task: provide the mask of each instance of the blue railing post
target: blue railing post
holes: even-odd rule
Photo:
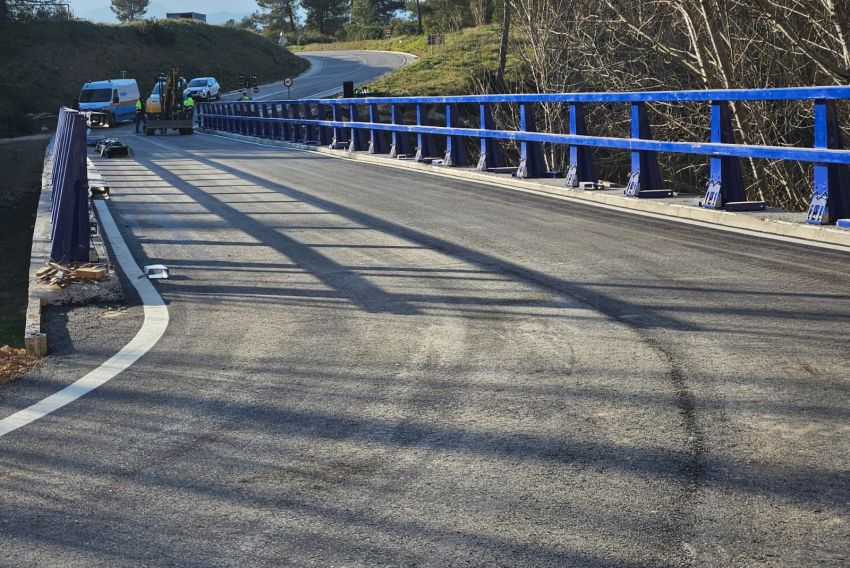
[[[304,137],[302,141],[303,144],[316,144],[316,135],[315,126],[309,122],[305,122],[305,128]],[[313,120],[312,111],[312,106],[308,103],[303,103],[304,119],[307,120]]]
[[[328,127],[320,125],[318,127],[318,144],[322,146],[327,146],[331,144],[331,136]],[[327,105],[316,103],[316,114],[318,120],[323,121],[327,118],[325,109]]]
[[[289,142],[298,142],[301,138],[301,121],[295,122],[289,125]],[[301,118],[298,113],[298,106],[291,103],[285,103],[287,111],[290,120],[298,120]]]
[[[433,135],[419,132],[417,135],[417,146],[414,158],[417,161],[428,161],[437,154],[434,142]],[[417,126],[424,126],[427,120],[427,109],[424,104],[416,103],[416,110]]]
[[[486,171],[489,169],[499,169],[504,167],[505,162],[503,154],[497,140],[490,138],[480,138],[480,153],[476,168],[481,171]],[[479,109],[480,130],[493,130],[495,127],[489,103],[481,103]]]
[[[462,136],[446,135],[446,149],[442,165],[449,167],[455,166],[462,167],[467,165],[467,161],[466,150]],[[445,104],[446,114],[446,124],[447,128],[457,128],[458,124],[458,119],[456,109],[452,104]]]
[[[566,175],[565,186],[571,188],[577,188],[580,182],[592,182],[595,186],[598,182],[598,177],[594,162],[591,149],[585,146],[569,145],[569,165]],[[583,105],[579,103],[569,103],[569,134],[574,135],[587,135],[587,130],[584,115]]]
[[[850,166],[841,164],[830,164],[814,163],[814,190],[806,221],[811,224],[835,223],[842,228],[850,228]],[[823,148],[835,150],[843,149],[843,142],[834,101],[815,100],[815,148]]]
[[[260,137],[260,130],[262,126],[261,122],[259,119],[259,103],[252,102],[250,105],[250,113],[252,118],[251,122],[252,128],[252,136],[256,137]]]
[[[721,190],[723,182],[722,169],[722,161],[720,157],[711,157],[709,161],[709,179],[707,188],[703,203],[704,208],[722,208],[723,204]],[[721,120],[722,106],[726,103],[723,101],[712,101],[711,106],[710,141],[719,143],[722,139],[722,131]]]
[[[487,167],[488,153],[488,143],[492,139],[486,138],[480,138],[479,143],[479,159],[476,168],[481,171],[486,171]],[[489,111],[487,103],[481,103],[479,106],[479,128],[482,130],[488,129],[488,121]]]
[[[713,209],[725,208],[728,203],[734,203],[737,209],[759,210],[764,208],[764,202],[746,202],[747,198],[740,166],[739,159],[724,156],[710,158],[709,179],[705,196],[703,200],[703,207]],[[729,103],[725,101],[711,101],[711,143],[735,144],[735,139]]]
[[[522,179],[542,177],[547,175],[546,169],[544,163],[541,145],[539,142],[520,141],[520,162],[515,173],[517,178]],[[520,115],[520,131],[525,132],[535,132],[537,131],[533,113],[533,109],[528,103],[522,103],[519,105]]]
[[[446,149],[443,161],[443,165],[449,167],[453,166],[452,159],[452,149],[453,143],[452,136],[446,136]],[[446,125],[449,129],[453,127],[452,116],[452,107],[450,103],[445,105]]]
[[[293,126],[288,122],[283,122],[283,140],[289,142],[293,141]],[[288,107],[286,103],[281,103],[281,119],[289,119],[290,117]]]
[[[391,142],[390,157],[393,158],[406,154],[403,140],[405,139],[407,133],[405,133],[394,130],[391,133]],[[401,124],[401,113],[398,105],[390,103],[390,111],[391,115],[390,120],[392,124]]]
[[[421,133],[417,133],[417,145],[414,159],[418,161],[423,158],[425,153],[423,147],[425,142],[425,138],[424,134],[420,132]],[[415,107],[416,111],[416,121],[417,126],[423,126],[423,105],[417,103]]]
[[[372,154],[384,154],[388,153],[384,131],[380,130],[372,129],[370,131],[370,138],[368,152]],[[374,124],[380,124],[380,111],[377,104],[369,104],[369,110],[370,122]]]
[[[365,138],[364,129],[360,128],[350,127],[350,142],[348,150],[352,152],[355,151],[363,151],[368,149]],[[357,107],[357,105],[353,103],[349,103],[349,120],[352,122],[359,122],[359,117]]]
[[[812,197],[805,221],[810,224],[829,224],[832,220],[829,208],[829,170],[828,165],[815,162],[813,180],[814,184]],[[814,148],[828,148],[827,102],[823,100],[816,100],[814,106]]]
[[[673,193],[660,191],[661,178],[657,160],[657,152],[644,150],[631,151],[631,170],[627,187],[624,192],[625,196],[640,197],[660,197],[669,196]],[[631,138],[651,140],[652,134],[644,102],[632,102],[631,107]]]
[[[352,152],[357,150],[357,132],[355,128],[351,126],[349,137],[349,144],[348,151]],[[356,122],[357,120],[356,106],[352,102],[349,105],[349,122]]]
[[[520,146],[520,162],[516,174],[516,178],[523,178],[528,177],[526,174],[528,143],[525,141],[521,141]],[[528,110],[526,104],[519,104],[520,117],[520,121],[519,130],[525,132],[527,128],[527,114]]]
[[[276,140],[280,139],[280,124],[275,119],[280,118],[277,109],[277,104],[273,102],[270,106],[270,115],[273,120],[271,128],[271,135],[272,139]]]
[[[330,147],[337,149],[345,148],[348,141],[345,136],[345,128],[338,126],[333,126],[333,140]],[[332,112],[333,122],[343,122],[338,104],[331,104]]]

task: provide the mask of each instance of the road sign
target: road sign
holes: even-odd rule
[[[383,30],[384,37],[387,39],[390,39],[392,35],[392,33],[391,29],[387,28]]]
[[[284,86],[289,87],[290,87],[293,85],[293,81],[292,77],[285,77],[283,81]]]

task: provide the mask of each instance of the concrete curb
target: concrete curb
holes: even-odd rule
[[[52,181],[53,153],[55,138],[51,138],[46,150],[42,175],[42,187],[38,203],[32,243],[29,276],[27,308],[25,318],[24,344],[28,354],[44,358],[48,353],[48,338],[41,328],[42,307],[54,301],[68,301],[61,293],[42,283],[38,282],[36,273],[50,259],[51,245],[52,207]],[[97,235],[91,238],[92,250],[90,254],[91,261],[104,261],[111,264],[107,250],[98,225]],[[87,167],[90,187],[107,186],[93,164],[87,157]],[[90,205],[89,212],[90,223],[99,224]],[[90,299],[98,295],[97,286],[83,299]],[[114,274],[110,274],[109,279],[117,278]]]
[[[51,226],[51,205],[52,189],[51,178],[53,162],[54,137],[49,142],[45,152],[41,189],[34,228],[29,272],[28,299],[25,321],[24,343],[28,354],[41,357],[47,355],[47,336],[41,330],[41,316],[42,300],[41,295],[36,290],[36,272],[49,260],[51,246],[50,242]]]
[[[448,168],[360,152],[355,153],[310,145],[265,139],[199,128],[200,132],[261,144],[309,151],[391,167],[415,170],[438,175],[469,180],[507,188],[553,195],[626,211],[634,211],[676,219],[680,219],[722,227],[790,238],[824,244],[850,247],[850,231],[830,226],[809,225],[803,222],[805,215],[772,208],[762,212],[731,212],[707,209],[691,204],[696,195],[682,196],[666,199],[645,200],[625,197],[620,189],[594,190],[590,191],[564,188],[562,180],[537,179],[521,180],[504,175],[482,172],[472,168]]]

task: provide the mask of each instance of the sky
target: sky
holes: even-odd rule
[[[205,13],[225,12],[252,12],[257,9],[256,1],[250,0],[154,0],[168,8],[177,11],[193,11]],[[85,17],[88,12],[103,8],[108,8],[111,4],[109,0],[68,0],[72,9],[77,17]]]

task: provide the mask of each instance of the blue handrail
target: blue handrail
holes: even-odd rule
[[[624,149],[631,152],[632,166],[625,194],[632,197],[664,197],[672,193],[661,189],[656,152],[667,152],[707,156],[711,162],[704,208],[763,208],[763,203],[746,202],[738,158],[755,158],[814,162],[814,190],[806,221],[813,224],[827,224],[850,215],[850,151],[843,150],[834,101],[850,100],[850,86],[828,86],[772,89],[487,95],[432,97],[374,97],[342,99],[311,99],[199,104],[199,123],[202,128],[294,142],[325,143],[332,138],[331,147],[363,150],[362,132],[370,133],[369,151],[381,150],[381,133],[392,133],[391,156],[404,152],[404,133],[417,135],[417,160],[432,160],[433,136],[446,137],[445,165],[465,165],[465,154],[457,152],[462,137],[478,138],[481,147],[478,169],[491,169],[505,162],[498,147],[489,140],[508,140],[520,143],[520,164],[515,168],[494,168],[513,172],[519,177],[538,177],[556,174],[544,171],[541,143],[569,145],[570,159],[566,174],[566,186],[577,187],[583,182],[598,183],[590,148]],[[814,148],[736,144],[729,104],[738,101],[804,101],[814,102]],[[711,140],[705,142],[653,141],[646,102],[708,102],[711,107]],[[631,107],[632,130],[629,139],[586,135],[583,106],[588,103],[628,103]],[[534,104],[564,103],[569,109],[569,133],[536,132],[534,118]],[[491,106],[499,104],[519,105],[520,127],[518,131],[494,129]],[[452,107],[464,104],[479,105],[480,128],[457,128],[457,111]],[[445,105],[446,127],[424,124],[426,105]],[[402,124],[399,106],[416,106],[417,124]],[[380,122],[376,105],[390,105],[391,122]],[[357,113],[357,105],[369,105],[368,112]],[[369,121],[359,119],[368,114]]]

